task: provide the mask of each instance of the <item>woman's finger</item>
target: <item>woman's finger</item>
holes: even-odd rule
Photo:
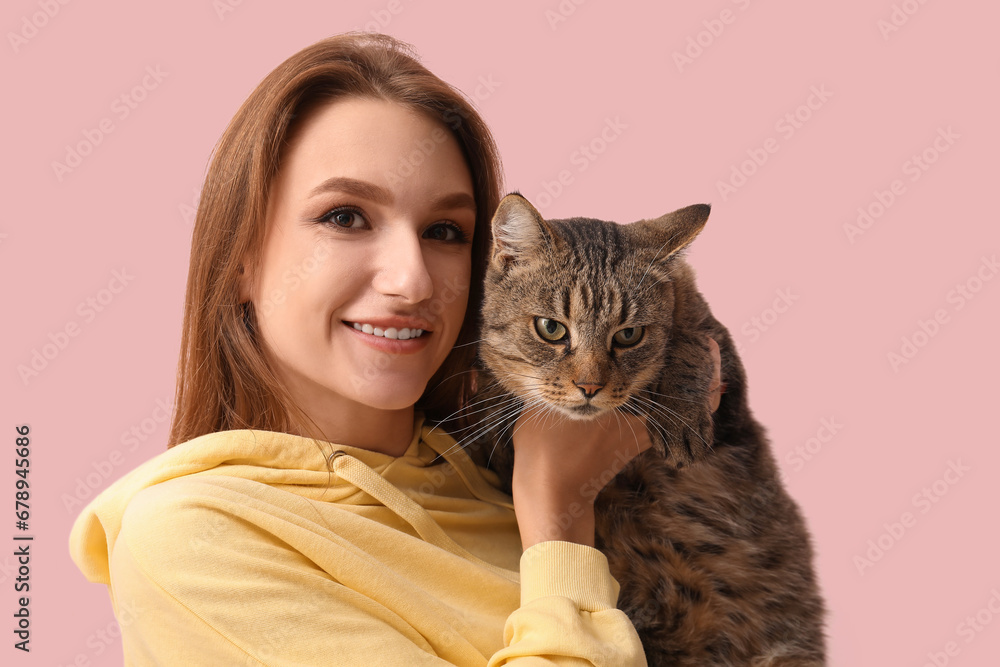
[[[711,408],[714,413],[717,410],[721,402],[721,395],[725,389],[721,381],[721,353],[717,342],[713,338],[708,337],[711,354],[714,366],[713,373],[713,377],[709,387],[709,399]]]

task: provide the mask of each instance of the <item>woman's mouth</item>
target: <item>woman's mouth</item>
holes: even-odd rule
[[[400,328],[392,327],[380,327],[367,323],[353,322],[349,324],[355,329],[364,333],[379,337],[396,340],[406,340],[421,337],[426,332],[422,329],[404,327]]]

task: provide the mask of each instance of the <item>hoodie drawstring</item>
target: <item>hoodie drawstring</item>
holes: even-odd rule
[[[517,580],[517,574],[482,560],[451,539],[427,511],[410,497],[386,480],[367,464],[343,451],[337,450],[332,453],[328,459],[329,466],[337,475],[372,497],[412,526],[422,539],[451,553],[478,564],[509,580]]]

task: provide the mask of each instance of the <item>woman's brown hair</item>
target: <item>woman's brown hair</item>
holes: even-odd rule
[[[457,90],[420,65],[410,46],[385,34],[353,32],[327,38],[291,56],[264,79],[241,106],[215,147],[199,202],[192,241],[174,411],[167,447],[171,447],[208,433],[246,428],[293,433],[293,423],[317,425],[298,407],[268,365],[260,347],[253,304],[239,302],[239,283],[244,264],[254,279],[264,241],[268,192],[279,167],[283,147],[296,126],[295,121],[316,105],[351,95],[387,100],[425,113],[447,126],[461,148],[471,174],[477,210],[472,252],[472,273],[466,317],[454,347],[415,406],[433,420],[442,420],[459,409],[471,393],[470,369],[474,357],[482,283],[491,241],[490,220],[501,197],[502,169],[498,151],[487,126],[469,101]]]

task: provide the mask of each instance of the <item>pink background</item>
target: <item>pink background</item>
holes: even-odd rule
[[[412,43],[430,69],[474,98],[496,135],[505,163],[508,190],[519,189],[549,217],[584,215],[631,222],[700,201],[714,204],[711,219],[689,255],[714,312],[742,345],[755,414],[767,426],[790,491],[806,513],[818,551],[817,566],[829,608],[830,665],[925,665],[1000,665],[1000,596],[995,422],[999,269],[988,262],[1000,252],[996,212],[987,213],[985,200],[996,188],[1000,9],[993,3],[753,0],[670,3],[571,1],[485,3],[384,0],[348,3],[243,1],[160,3],[15,0],[3,4],[6,215],[0,223],[0,267],[4,286],[2,429],[12,450],[15,424],[32,425],[32,653],[12,649],[13,546],[0,546],[0,663],[23,665],[120,665],[122,655],[106,589],[85,581],[68,557],[67,532],[83,503],[67,508],[65,499],[94,492],[165,448],[168,427],[158,403],[172,401],[195,198],[213,145],[242,101],[263,76],[293,52],[325,36],[369,24]],[[101,125],[112,128],[74,170],[58,178],[51,165]],[[23,381],[19,371],[69,324],[78,327],[38,375]],[[878,209],[878,197],[892,204],[850,240],[844,226],[856,223],[859,207]],[[13,507],[12,451],[0,494]],[[733,192],[719,191],[735,169],[749,174]],[[13,545],[14,517],[5,514],[0,543]],[[895,369],[888,355],[902,355],[904,337],[918,345]],[[889,549],[866,567],[869,540]],[[99,313],[77,308],[89,298],[106,300]],[[693,58],[679,67],[674,55],[690,47]],[[122,94],[136,105],[124,118]],[[885,32],[896,7],[898,30]],[[135,427],[144,440],[122,440]],[[926,152],[925,171],[911,161]]]

